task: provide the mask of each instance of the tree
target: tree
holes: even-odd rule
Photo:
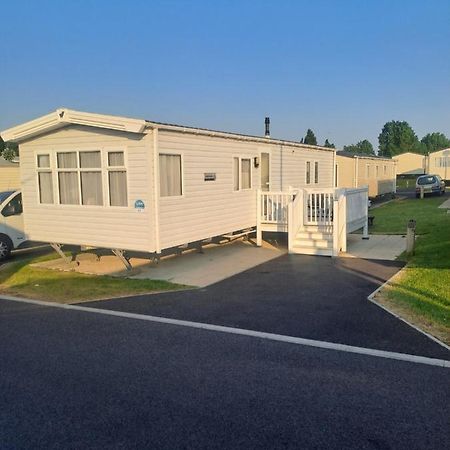
[[[334,149],[336,148],[334,144],[329,142],[328,138],[327,140],[326,138],[324,145],[324,147],[328,148],[332,148]]]
[[[379,142],[379,155],[382,156],[390,157],[409,151],[424,153],[425,151],[425,146],[421,144],[411,126],[405,121],[390,121],[385,124],[378,138]]]
[[[11,160],[18,156],[18,145],[12,142],[7,142],[5,143],[0,137],[0,156],[7,160]]]
[[[306,144],[311,145],[317,145],[317,141],[316,137],[314,133],[311,129],[308,129],[305,137],[303,142]]]
[[[421,142],[426,148],[426,152],[432,152],[450,147],[450,140],[442,133],[436,132],[426,134],[421,140]]]
[[[356,144],[352,144],[350,145],[344,146],[343,150],[357,154],[371,155],[375,155],[375,153],[372,145],[367,139],[360,141]]]

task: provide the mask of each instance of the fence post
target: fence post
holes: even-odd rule
[[[343,253],[347,251],[347,194],[343,195],[342,202],[342,206],[341,217],[343,221],[342,232],[342,242],[340,242],[340,249]]]
[[[416,221],[412,219],[410,220],[409,220],[407,225],[406,244],[406,253],[414,255],[415,241]]]
[[[257,216],[256,225],[256,240],[257,246],[261,246],[262,244],[262,239],[261,218],[261,189],[257,189],[257,205],[256,212]]]
[[[368,187],[367,190],[367,194],[365,197],[365,218],[363,230],[363,235],[362,239],[367,240],[369,239],[368,228]]]
[[[332,224],[333,228],[333,248],[332,255],[333,257],[337,257],[339,253],[339,213],[340,215],[339,208],[339,199],[336,197],[334,197],[333,204],[333,220]]]
[[[294,221],[294,206],[293,208],[294,199],[293,195],[289,197],[288,206],[288,221],[287,225],[288,239],[288,252],[291,253],[293,249],[294,235],[293,223]],[[290,187],[288,192],[292,192],[291,187]]]

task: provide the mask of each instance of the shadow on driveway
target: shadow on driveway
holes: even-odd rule
[[[84,303],[83,306],[136,313],[248,329],[324,341],[446,359],[450,358],[449,351],[368,301],[367,296],[399,270],[404,263],[393,261],[386,261],[345,258],[331,258],[300,255],[285,255],[202,289],[140,296]]]

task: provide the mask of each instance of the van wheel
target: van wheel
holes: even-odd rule
[[[12,245],[8,239],[4,237],[0,236],[0,261],[6,260],[10,255],[12,249]]]

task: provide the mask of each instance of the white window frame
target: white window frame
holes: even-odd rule
[[[157,167],[158,173],[158,195],[161,200],[180,199],[185,197],[185,187],[184,172],[185,174],[184,165],[184,152],[171,150],[163,151],[158,152],[158,169]],[[162,196],[160,190],[161,183],[160,162],[159,158],[161,155],[180,156],[181,184],[181,195]]]
[[[62,146],[45,148],[40,149],[35,152],[36,187],[37,204],[52,206],[56,206],[60,208],[77,208],[79,207],[91,209],[102,209],[106,208],[113,209],[122,209],[130,207],[130,186],[127,148],[124,146],[117,147],[113,146],[109,147],[95,146],[97,147],[87,146],[85,147],[81,145],[74,149]],[[127,206],[110,206],[108,153],[121,152],[124,154],[124,166],[116,168],[117,170],[126,172],[127,197]],[[100,171],[102,175],[102,183],[103,205],[82,205],[81,178],[81,171],[85,171],[89,172],[96,171]],[[53,188],[53,203],[40,203],[39,181],[38,177],[37,156],[50,154],[50,164],[52,176]],[[60,199],[58,174],[63,171],[70,172],[77,172],[78,179],[79,203],[75,204],[61,204]],[[79,152],[97,152],[100,151],[101,164],[101,168],[81,169],[80,167]],[[76,153],[77,161],[77,168],[59,169],[57,159],[57,153]],[[44,169],[44,171],[49,171],[49,169]]]
[[[130,197],[129,193],[130,191],[129,180],[128,161],[127,154],[126,150],[122,147],[114,148],[116,147],[105,147],[102,152],[102,168],[105,173],[103,178],[104,196],[104,205],[112,209],[122,209],[130,207]],[[126,175],[127,199],[127,206],[110,205],[110,192],[109,173],[112,171],[125,171]],[[123,153],[124,157],[124,166],[109,166],[109,153]]]
[[[232,169],[232,186],[233,192],[237,193],[238,192],[249,191],[253,189],[253,156],[241,155],[232,155],[232,161],[231,165]],[[242,160],[250,160],[250,188],[242,188]],[[239,186],[238,190],[234,190],[234,162],[237,158],[239,162],[238,164],[238,168]]]
[[[305,185],[309,185],[313,184],[311,182],[312,178],[311,176],[312,172],[311,165],[311,161],[305,161]],[[308,174],[309,172],[309,181],[308,178]],[[308,172],[308,167],[309,167],[309,171]]]
[[[43,150],[35,152],[34,156],[36,171],[36,183],[37,189],[36,187],[37,197],[37,203],[41,205],[56,205],[55,178],[54,171],[52,161],[53,161],[52,154],[52,150]],[[53,203],[49,203],[41,202],[41,196],[39,178],[39,173],[51,173],[51,179]],[[38,162],[38,156],[49,156],[49,168],[43,168],[39,167]]]

